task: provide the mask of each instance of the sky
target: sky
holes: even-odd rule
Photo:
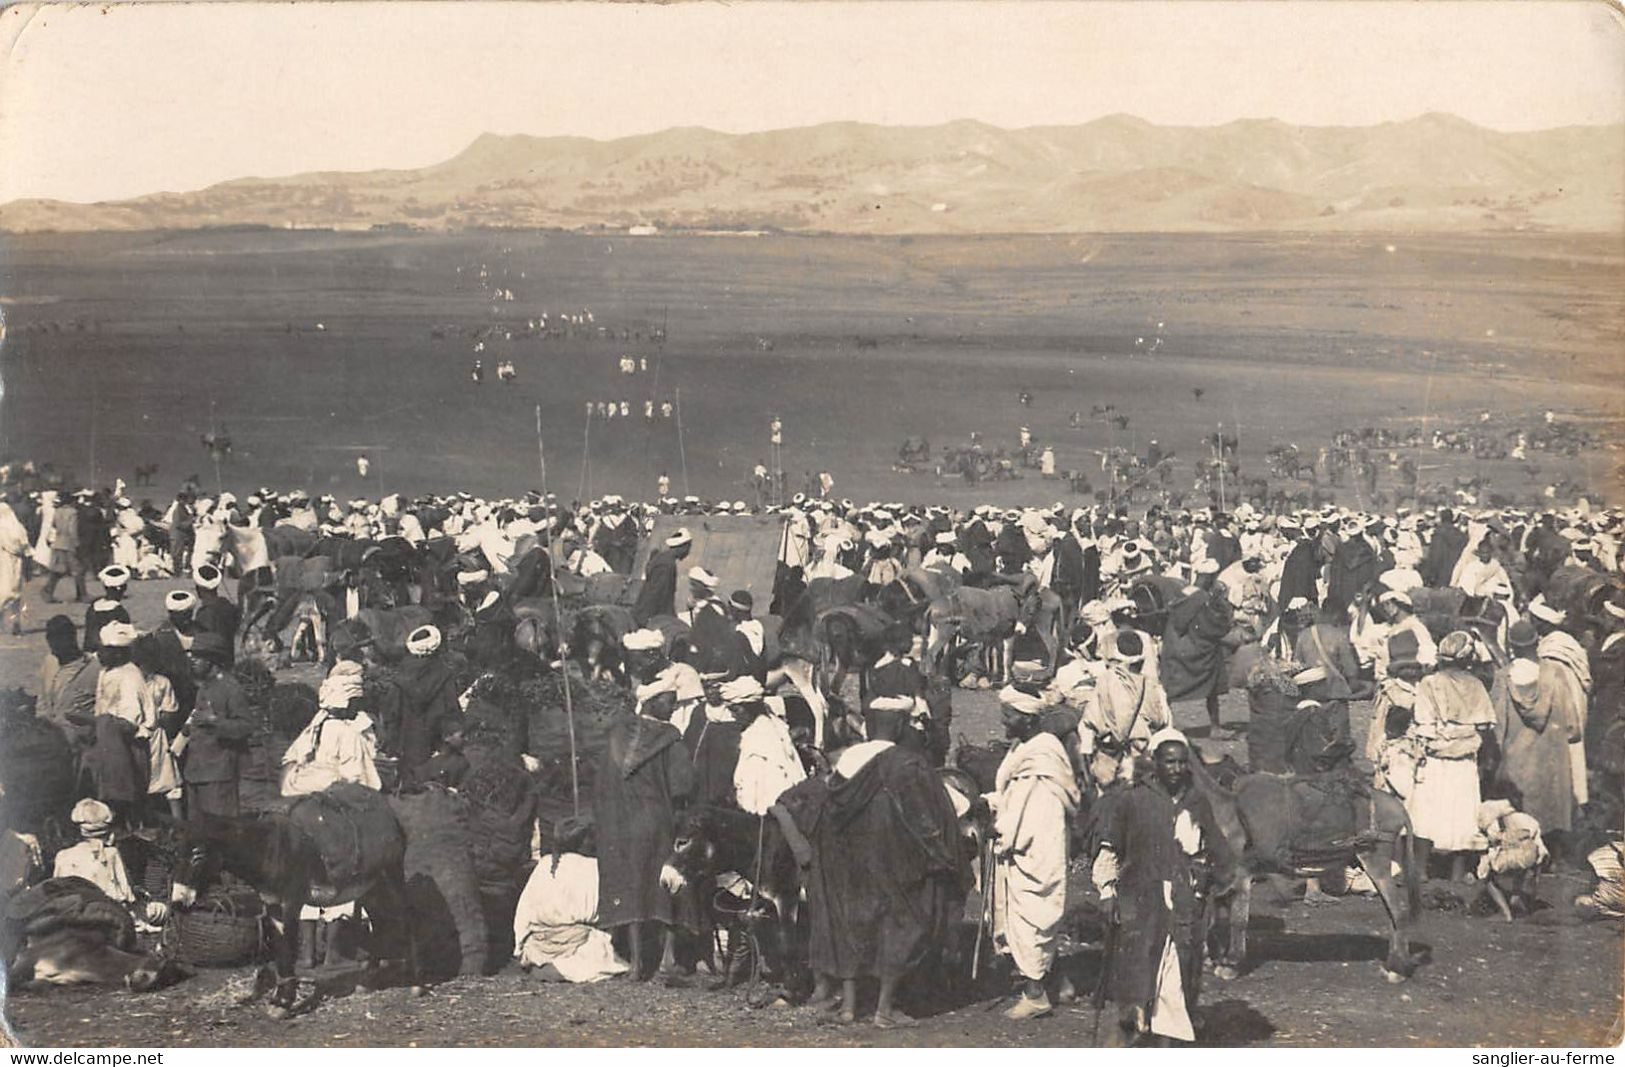
[[[445,160],[483,132],[611,138],[689,124],[738,133],[844,120],[921,126],[968,118],[1006,127],[1078,123],[1120,112],[1163,124],[1215,125],[1241,118],[1274,118],[1303,125],[1369,125],[1441,110],[1502,131],[1625,121],[1625,21],[1604,1],[1300,0],[889,2],[473,3],[279,3],[14,6],[0,12],[0,201],[36,196],[87,202],[309,171],[417,167]]]

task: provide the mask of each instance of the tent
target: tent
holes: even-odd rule
[[[634,576],[641,577],[650,555],[678,528],[688,528],[693,538],[692,548],[682,567],[683,572],[694,565],[703,567],[719,577],[718,594],[725,599],[738,589],[748,591],[755,600],[757,615],[764,614],[771,598],[778,554],[785,521],[781,516],[725,515],[662,515],[656,517],[652,534],[642,542],[634,568]],[[688,585],[680,572],[675,602],[676,610],[680,613],[689,608]]]

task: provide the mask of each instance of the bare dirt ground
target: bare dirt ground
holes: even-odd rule
[[[809,1008],[753,1006],[745,991],[711,992],[704,972],[683,988],[615,981],[590,987],[549,986],[511,968],[491,977],[456,978],[417,998],[404,989],[345,992],[342,975],[330,977],[337,988],[311,1014],[275,1021],[258,1006],[237,1004],[251,971],[206,970],[171,989],[143,996],[112,989],[11,990],[4,1014],[21,1043],[32,1046],[341,1046],[624,1045],[1009,1046],[1090,1045],[1095,1013],[1084,1002],[1032,1023],[1012,1024],[1000,1016],[1009,979],[991,975],[955,1003],[915,1006],[924,1016],[918,1030],[882,1032],[867,1023],[839,1026]],[[1259,885],[1252,915],[1253,968],[1229,984],[1204,976],[1200,1041],[1208,1045],[1324,1046],[1595,1045],[1619,1041],[1625,977],[1625,924],[1578,920],[1569,905],[1589,881],[1571,870],[1542,878],[1540,896],[1549,907],[1511,926],[1468,909],[1429,910],[1411,934],[1413,950],[1426,961],[1411,981],[1390,986],[1378,968],[1386,947],[1381,905],[1373,898],[1349,896],[1332,905],[1306,906],[1289,886]],[[1081,869],[1071,881],[1072,934],[1063,949],[1063,966],[1083,992],[1092,988],[1100,970],[1099,928]],[[41,605],[31,601],[35,630],[22,638],[0,637],[0,678],[30,687],[43,649]],[[994,736],[999,722],[991,693],[960,691],[955,700],[954,732],[976,743]],[[164,583],[138,583],[131,603],[137,624],[157,623]],[[1225,724],[1245,729],[1246,701],[1233,693],[1224,700]],[[1179,724],[1201,736],[1206,717],[1198,704],[1176,708]],[[1244,753],[1243,740],[1201,742],[1204,751]],[[1355,729],[1362,732],[1367,706],[1357,705]],[[1469,905],[1473,887],[1456,887]]]

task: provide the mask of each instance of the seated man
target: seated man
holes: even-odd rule
[[[123,859],[114,843],[112,830],[113,812],[107,805],[93,798],[79,800],[69,817],[78,827],[83,841],[56,853],[52,874],[54,878],[79,877],[91,882],[111,899],[128,907],[140,929],[154,930],[167,918],[167,906],[160,902],[139,900],[131,885]]]
[[[535,867],[521,895],[513,920],[515,955],[524,969],[534,969],[543,980],[589,983],[629,972],[628,964],[616,954],[610,935],[596,926],[599,910],[599,875],[592,821],[587,817],[571,817],[560,821],[555,828],[553,854]]]

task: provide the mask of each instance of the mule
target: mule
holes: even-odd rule
[[[1252,885],[1256,878],[1276,874],[1306,877],[1338,875],[1351,863],[1358,863],[1375,886],[1389,920],[1389,950],[1382,967],[1389,982],[1401,982],[1415,972],[1416,961],[1410,954],[1407,932],[1421,914],[1420,868],[1416,860],[1413,827],[1399,797],[1330,775],[1307,777],[1261,773],[1242,774],[1227,788],[1197,753],[1190,763],[1194,785],[1208,800],[1216,820],[1239,864],[1228,884],[1215,893],[1215,932],[1227,922],[1229,939],[1215,954],[1215,976],[1230,981],[1245,971]],[[1397,858],[1406,892],[1402,900],[1391,872]]]
[[[407,981],[417,980],[416,945],[408,914],[404,865],[406,834],[382,794],[342,782],[322,792],[299,797],[286,811],[234,818],[213,818],[183,827],[180,860],[173,874],[171,904],[185,908],[196,902],[200,889],[213,882],[221,870],[229,872],[255,889],[265,906],[273,928],[271,969],[260,971],[259,989],[270,988],[272,1008],[285,1013],[295,1008],[301,910],[306,904],[324,907],[353,902],[362,904],[374,928],[367,968],[370,984],[382,984],[384,969],[381,945],[402,949]]]
[[[941,672],[953,675],[960,644],[976,646],[985,658],[985,674],[998,685],[1008,681],[1017,629],[1028,631],[1048,625],[1052,636],[1042,639],[1058,655],[1058,641],[1053,631],[1059,620],[1060,606],[1058,595],[1047,605],[1036,578],[1029,573],[1010,584],[987,589],[961,588],[947,597],[932,602],[926,612],[926,644],[921,667],[928,674]]]

